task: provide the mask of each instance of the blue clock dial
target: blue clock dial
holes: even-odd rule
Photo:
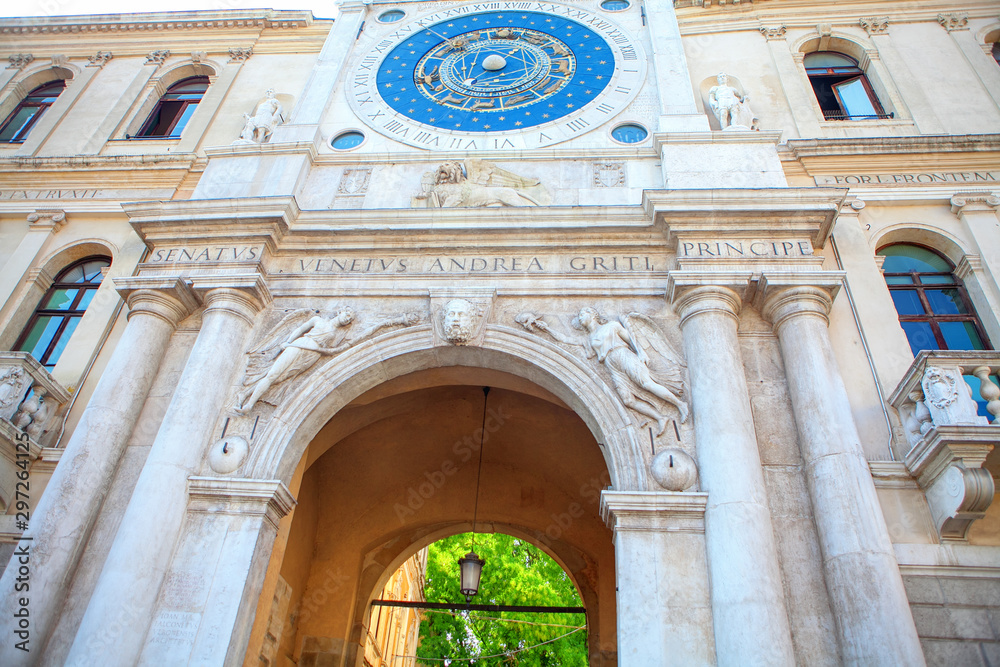
[[[550,14],[531,12],[487,12],[460,16],[411,33],[383,58],[376,77],[377,93],[393,111],[422,124],[454,132],[491,132],[518,131],[548,123],[576,113],[604,92],[615,74],[614,50],[600,35],[580,23]]]

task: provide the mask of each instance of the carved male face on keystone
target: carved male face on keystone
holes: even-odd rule
[[[445,338],[453,344],[465,344],[472,338],[474,318],[476,311],[475,306],[467,300],[461,299],[454,299],[449,301],[445,308],[443,326]]]

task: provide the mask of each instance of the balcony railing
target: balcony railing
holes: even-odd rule
[[[921,351],[891,396],[890,401],[900,415],[910,447],[904,458],[905,465],[924,491],[941,540],[965,540],[971,523],[985,515],[994,495],[993,473],[983,467],[989,453],[1000,440],[1000,389],[994,380],[1000,368],[1000,351]],[[974,397],[972,384],[979,384],[977,391],[989,416],[980,415],[980,405]]]
[[[70,396],[35,359],[25,352],[0,352],[0,514],[5,513],[17,495],[18,481],[25,488],[26,472],[30,471],[42,452],[42,448],[53,444],[64,419],[63,409]],[[0,538],[10,527],[0,520]]]
[[[852,114],[839,111],[823,110],[824,120],[885,120],[894,118],[894,112],[869,114]]]

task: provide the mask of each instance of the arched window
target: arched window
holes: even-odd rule
[[[826,120],[849,120],[891,118],[892,114],[885,113],[863,71],[854,59],[841,53],[826,51],[808,53],[803,59],[806,71]]]
[[[110,259],[103,257],[90,257],[72,265],[60,273],[41,301],[15,347],[19,351],[29,352],[43,365],[50,370],[54,367],[100,285],[103,277],[102,269],[110,265]]]
[[[1000,66],[1000,41],[993,43],[991,52],[994,59]]]
[[[9,143],[20,143],[24,141],[31,129],[54,102],[65,88],[65,81],[60,79],[43,85],[32,90],[15,108],[0,127],[0,142]]]
[[[877,254],[884,256],[883,273],[898,314],[900,323],[906,334],[914,354],[922,350],[969,350],[990,349],[990,344],[970,302],[962,282],[952,273],[953,268],[949,261],[934,251],[920,246],[905,244],[896,244],[880,249]]]
[[[205,76],[197,76],[184,79],[172,85],[160,99],[135,138],[178,138],[204,96],[209,84],[209,79]]]

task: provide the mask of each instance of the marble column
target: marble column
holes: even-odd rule
[[[618,646],[619,664],[690,667],[715,665],[712,637],[712,619],[704,535],[705,493],[633,492],[603,491],[601,498],[601,514],[614,533],[616,571]]]
[[[30,548],[31,653],[15,650],[13,641],[0,641],[0,665],[30,664],[40,651],[57,620],[73,573],[109,488],[118,463],[134,429],[176,325],[197,305],[196,297],[184,283],[175,279],[124,278],[116,281],[129,306],[128,324],[84,411],[32,516],[22,544]],[[13,612],[19,596],[15,591],[16,568],[7,568],[0,583],[0,635],[9,638],[14,636]]]
[[[243,662],[279,522],[295,506],[295,500],[283,482],[275,480],[205,477],[191,477],[188,481],[189,500],[182,534],[174,554],[139,661],[140,665],[231,665]]]
[[[163,580],[176,547],[187,506],[187,479],[200,469],[208,443],[219,435],[211,432],[230,390],[245,347],[245,340],[256,315],[269,297],[260,275],[211,276],[213,282],[205,287],[202,326],[143,467],[67,659],[69,665],[136,665]]]
[[[814,279],[819,285],[795,285],[796,278],[776,279],[765,274],[763,315],[772,322],[779,339],[823,558],[826,583],[837,624],[843,661],[848,665],[924,665],[923,655],[870,470],[862,450],[846,390],[835,359],[828,332],[828,314],[833,301],[830,292],[839,279]]]
[[[687,289],[673,281],[675,310],[679,313],[690,379],[690,392],[696,438],[701,490],[708,493],[705,524],[717,661],[719,665],[794,665],[794,656],[775,541],[737,334],[741,298],[729,287],[702,284]]]

